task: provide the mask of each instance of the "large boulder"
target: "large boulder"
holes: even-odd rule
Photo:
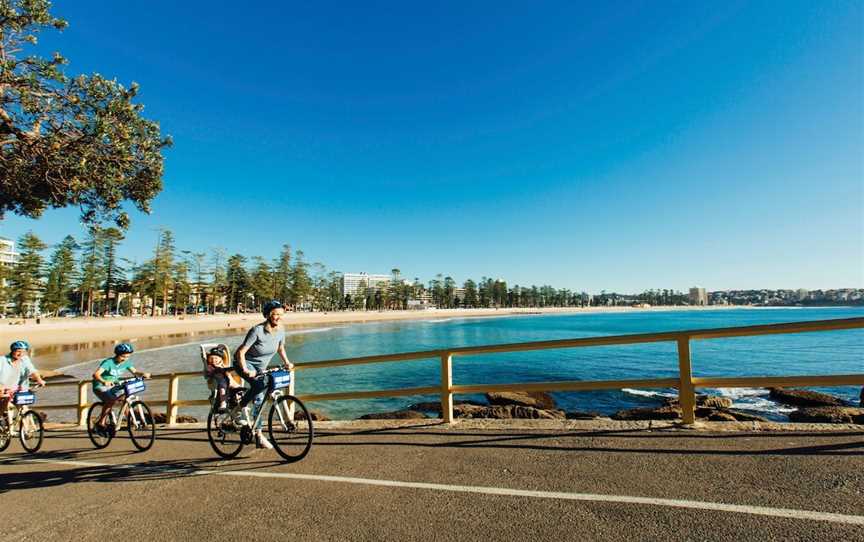
[[[459,418],[484,419],[565,419],[566,416],[563,410],[547,410],[518,405],[496,405],[488,406],[466,405],[460,405],[454,408],[454,417]]]
[[[440,401],[429,401],[427,402],[414,403],[406,407],[405,410],[412,410],[424,412],[441,412],[441,405]],[[454,406],[462,405],[466,405],[487,406],[473,401],[458,400],[454,400]]]
[[[724,422],[731,421],[733,422],[738,420],[733,415],[724,411],[714,410],[704,418],[708,421],[720,421]]]
[[[837,397],[827,394],[813,391],[781,388],[769,388],[769,398],[780,403],[794,406],[807,407],[836,406],[844,406],[845,402]]]
[[[681,409],[675,406],[663,406],[656,408],[639,408],[627,409],[616,412],[611,418],[615,420],[664,420],[681,418],[682,414]]]
[[[486,398],[490,405],[515,405],[547,410],[553,410],[558,407],[551,395],[545,392],[491,392],[486,394]]]
[[[818,407],[804,408],[794,411],[789,414],[790,421],[800,423],[843,423],[864,424],[864,408],[846,407],[832,406],[834,407]]]
[[[697,401],[697,405],[701,407],[717,409],[726,409],[731,408],[733,402],[731,398],[719,396],[705,396],[701,401]]]
[[[366,420],[381,420],[404,419],[426,419],[426,416],[421,412],[410,410],[400,410],[400,411],[373,413],[361,416],[357,419]]]
[[[732,405],[732,399],[726,397],[710,395],[696,395],[696,406],[714,409],[729,409]],[[679,407],[680,405],[678,398],[667,398],[663,400],[663,406],[675,407]]]
[[[723,411],[723,412],[732,416],[738,421],[753,422],[768,422],[768,419],[760,416],[744,412],[737,410],[728,409]]]

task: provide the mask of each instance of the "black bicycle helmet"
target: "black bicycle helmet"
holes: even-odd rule
[[[262,313],[265,318],[268,318],[272,310],[279,308],[283,308],[283,304],[277,300],[270,300],[263,305]]]

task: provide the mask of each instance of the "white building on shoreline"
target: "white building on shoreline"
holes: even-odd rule
[[[9,265],[17,263],[19,255],[15,250],[15,242],[9,239],[0,237],[0,264]]]
[[[375,274],[362,273],[343,273],[342,278],[342,293],[343,297],[347,295],[354,295],[360,291],[361,286],[365,286],[367,291],[376,291],[381,288],[386,288],[391,280],[391,275]]]
[[[691,305],[702,306],[708,306],[708,299],[707,294],[705,288],[694,287],[689,289],[689,300]]]

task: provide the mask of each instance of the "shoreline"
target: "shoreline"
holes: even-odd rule
[[[230,334],[241,332],[262,321],[262,317],[256,313],[222,315],[103,318],[99,317],[43,319],[38,325],[33,319],[26,320],[24,324],[0,326],[0,349],[5,342],[22,339],[28,341],[34,349],[94,342],[133,340],[159,336],[186,335],[226,332]],[[515,316],[532,316],[566,314],[589,314],[643,312],[665,312],[701,310],[728,310],[753,307],[723,306],[693,307],[680,306],[658,306],[654,307],[528,308],[474,309],[429,309],[425,310],[368,312],[362,311],[316,312],[286,312],[281,325],[287,330],[319,325],[365,323],[406,320],[432,320],[462,318],[481,318]]]

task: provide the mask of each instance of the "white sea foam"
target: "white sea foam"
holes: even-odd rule
[[[322,327],[320,328],[315,328],[301,329],[286,331],[286,335],[298,335],[323,332],[329,331],[335,329],[335,327]]]
[[[760,397],[769,395],[769,390],[762,388],[716,388],[715,392],[721,396],[728,397],[734,400],[749,397]]]
[[[646,390],[641,390],[635,389],[625,388],[621,390],[621,391],[627,394],[632,395],[643,397],[662,399],[663,398],[677,398],[677,393],[662,392],[658,392]]]

